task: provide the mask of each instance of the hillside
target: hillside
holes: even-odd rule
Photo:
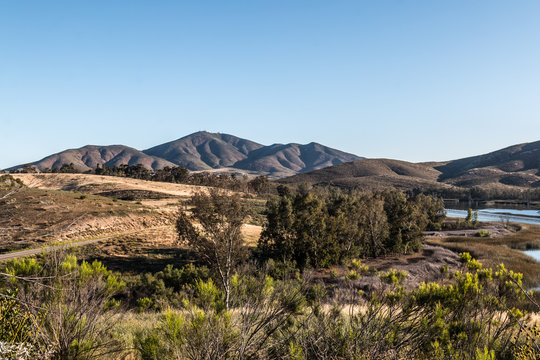
[[[141,164],[147,168],[155,170],[167,166],[174,166],[174,164],[163,159],[146,154],[133,148],[122,145],[114,145],[104,146],[89,145],[76,149],[69,149],[46,157],[30,164],[41,170],[58,168],[65,164],[73,164],[77,170],[83,172],[88,170],[95,169],[97,165],[111,167],[125,164],[132,165]],[[12,169],[20,168],[17,166]]]
[[[278,180],[281,183],[288,184],[309,183],[321,185],[333,185],[341,187],[350,188],[360,187],[374,189],[380,189],[388,187],[393,187],[401,189],[409,189],[417,187],[426,188],[430,188],[441,187],[437,180],[441,173],[429,165],[411,163],[403,161],[388,159],[363,159],[297,175],[291,177]]]
[[[192,171],[203,170],[208,170],[223,167],[231,167],[238,161],[246,159],[249,153],[254,150],[261,148],[263,145],[227,134],[212,133],[201,131],[167,143],[153,147],[144,151],[145,154],[162,158],[167,160],[179,166],[185,167]]]
[[[402,161],[386,159],[364,159],[297,175],[279,180],[279,182],[289,184],[307,183],[318,184],[330,184],[342,187],[352,188],[356,187],[373,188],[395,187],[401,189],[420,188],[424,189],[445,188],[455,186],[465,188],[477,186],[487,189],[511,189],[536,188],[540,187],[540,141],[516,145],[500,150],[486,154],[447,162],[413,163]]]
[[[258,149],[251,152],[245,160],[237,162],[234,166],[240,169],[262,172],[268,172],[276,176],[289,176],[295,174],[325,168],[334,165],[355,160],[360,159],[358,156],[350,154],[315,143],[311,143],[306,145],[294,144],[276,144]]]
[[[440,166],[434,168],[441,172],[439,179],[440,181],[453,184],[459,186],[469,186],[491,184],[499,184],[522,187],[536,187],[540,186],[540,141],[535,142],[519,144],[486,154],[452,161]]]
[[[92,175],[86,174],[12,174],[13,177],[22,181],[25,186],[45,190],[76,191],[97,195],[104,192],[119,191],[143,191],[157,193],[161,194],[165,197],[177,197],[188,198],[196,192],[204,191],[206,187],[172,183],[148,181],[122,177]]]

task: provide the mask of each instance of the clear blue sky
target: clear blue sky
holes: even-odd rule
[[[492,151],[512,144],[540,140],[540,1],[406,1],[402,0],[344,1],[289,0],[213,1],[0,1],[0,168],[33,161],[52,153],[89,144],[123,144],[143,149],[201,130],[229,133],[265,144],[314,141],[362,156],[395,158],[412,161],[445,160]]]

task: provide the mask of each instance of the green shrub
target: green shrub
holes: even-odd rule
[[[139,312],[143,312],[150,309],[152,307],[153,303],[153,302],[150,298],[146,297],[142,297],[144,298],[137,299],[137,311]]]
[[[493,234],[487,230],[484,229],[479,231],[475,234],[475,236],[480,237],[489,237]]]

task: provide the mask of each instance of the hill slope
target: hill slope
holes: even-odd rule
[[[207,170],[224,167],[232,167],[236,162],[246,159],[250,152],[263,147],[263,145],[227,134],[212,133],[201,131],[167,143],[153,147],[144,151],[145,154],[162,158],[179,166],[185,167],[192,171],[203,170]]]
[[[530,188],[540,187],[540,141],[530,143],[519,144],[487,154],[441,163],[415,163],[386,159],[366,159],[343,164],[282,179],[279,182],[292,184],[296,183],[331,184],[343,187],[358,187],[381,188],[390,186],[403,189],[445,187],[453,186],[466,187],[480,186],[484,188]]]
[[[297,175],[279,180],[280,183],[290,184],[307,183],[324,185],[329,184],[341,187],[352,188],[358,187],[374,189],[380,189],[388,187],[394,187],[402,189],[409,189],[417,187],[426,188],[432,188],[441,186],[437,181],[440,172],[428,165],[411,163],[403,161],[388,159],[363,159]]]
[[[518,186],[523,187],[532,186],[536,187],[540,185],[540,141],[535,142],[520,144],[512,146],[486,154],[452,161],[434,168],[441,172],[441,174],[438,180],[460,186],[469,186],[498,183],[511,186]]]
[[[240,161],[234,164],[235,167],[240,169],[271,173],[276,176],[289,176],[298,173],[320,169],[334,165],[356,160],[361,158],[355,155],[350,154],[315,143],[311,143],[306,145],[294,144],[276,144],[257,149],[251,152],[246,159]]]
[[[146,154],[133,148],[122,145],[114,145],[104,146],[89,145],[76,149],[70,149],[51,155],[31,164],[35,166],[40,170],[58,168],[65,164],[73,163],[74,167],[78,170],[83,172],[91,169],[95,169],[97,165],[105,165],[110,167],[117,166],[124,164],[132,165],[141,164],[147,168],[155,170],[167,166],[174,166],[174,164],[163,159]],[[14,168],[19,168],[20,166]]]

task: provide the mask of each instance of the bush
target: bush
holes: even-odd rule
[[[105,355],[120,351],[119,343],[111,337],[114,323],[111,319],[115,314],[108,305],[113,296],[126,285],[121,281],[98,261],[78,263],[76,256],[66,256],[60,253],[47,254],[44,262],[39,264],[32,258],[11,261],[6,267],[6,272],[13,276],[6,286],[19,289],[16,298],[19,304],[25,307],[24,318],[19,318],[24,329],[25,319],[32,322],[32,331],[38,357],[69,359],[99,359]]]
[[[489,237],[493,234],[487,230],[484,229],[479,231],[474,235],[477,237],[483,237],[481,238],[488,237]]]

